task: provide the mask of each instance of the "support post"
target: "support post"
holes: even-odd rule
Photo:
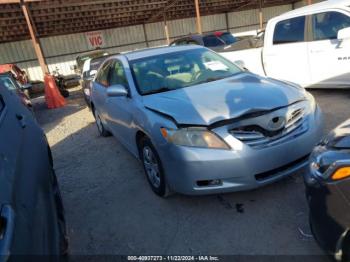
[[[22,0],[20,4],[26,21],[31,38],[35,52],[44,75],[49,72],[47,65],[44,58],[39,40],[37,38],[37,32],[31,16],[30,12],[26,3]]]
[[[148,37],[147,34],[145,24],[141,24],[143,25],[143,30],[145,42],[147,47],[149,47]]]
[[[226,29],[229,33],[229,25],[228,12],[225,12],[225,17],[226,25]]]
[[[264,0],[258,0],[259,2],[259,26],[261,31],[263,28],[263,20],[262,5],[262,1]]]
[[[194,0],[195,2],[196,16],[197,32],[198,34],[202,34],[202,28],[201,19],[199,5],[199,0]]]
[[[165,34],[168,46],[170,43],[170,38],[169,34],[167,21],[165,15],[163,16],[164,18],[164,26]]]

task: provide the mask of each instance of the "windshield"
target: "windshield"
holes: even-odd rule
[[[236,42],[237,41],[235,37],[232,34],[228,33],[224,33],[220,36],[219,37],[228,45],[230,45]]]
[[[203,42],[205,47],[211,47],[224,46],[225,44],[224,42],[214,35],[209,35],[204,37],[203,38]]]
[[[183,88],[203,83],[214,81],[232,76],[233,75],[242,72],[238,67],[219,55],[209,50],[203,48],[203,49],[188,50],[179,52],[154,56],[131,61],[130,63],[135,82],[141,95],[145,95]]]

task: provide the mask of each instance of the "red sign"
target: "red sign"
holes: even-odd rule
[[[104,36],[103,38],[103,33],[100,31],[97,31],[93,32],[89,32],[85,34],[87,39],[88,45],[91,49],[96,49],[98,47],[104,47],[105,43]]]

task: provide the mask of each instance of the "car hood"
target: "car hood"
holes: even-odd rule
[[[166,92],[143,96],[143,102],[145,107],[151,110],[170,117],[174,119],[177,124],[190,125],[210,125],[216,122],[239,117],[246,114],[263,111],[267,111],[286,106],[295,102],[305,99],[304,90],[277,80],[268,79],[249,73],[240,73],[235,76],[220,80]]]

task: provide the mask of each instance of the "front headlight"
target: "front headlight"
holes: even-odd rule
[[[175,130],[171,129],[161,128],[161,133],[164,138],[169,142],[177,145],[195,147],[207,148],[222,149],[230,149],[230,147],[221,139],[214,133],[205,129],[199,128],[184,128]]]

